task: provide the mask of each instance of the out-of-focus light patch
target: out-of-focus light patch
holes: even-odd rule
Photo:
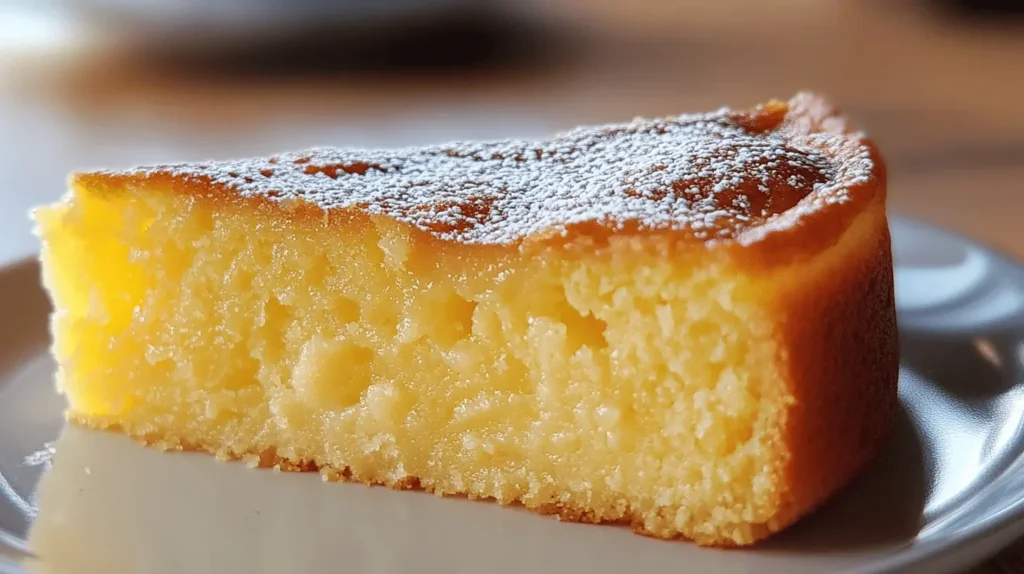
[[[78,38],[76,28],[70,20],[57,12],[27,5],[15,5],[13,6],[0,6],[0,52],[7,54],[28,52],[32,53],[60,51],[72,47]]]
[[[1003,369],[1003,361],[997,348],[988,340],[980,338],[976,338],[973,342],[980,355],[988,362],[999,369]]]

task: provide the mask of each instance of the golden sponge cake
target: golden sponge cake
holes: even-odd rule
[[[324,477],[486,498],[588,523],[629,521],[639,533],[712,545],[746,545],[782,529],[826,500],[877,454],[897,407],[897,339],[883,163],[872,144],[818,97],[801,93],[787,102],[574,130],[547,140],[466,143],[402,150],[317,149],[262,159],[75,174],[64,200],[36,212],[45,278],[56,308],[53,320],[59,389],[67,395],[69,419],[92,427],[115,429],[162,448],[202,450],[290,470],[319,470]]]

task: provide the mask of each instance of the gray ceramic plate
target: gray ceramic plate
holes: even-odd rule
[[[350,572],[546,572],[550,571],[747,573],[960,572],[1024,534],[1024,270],[973,243],[898,217],[893,222],[902,345],[901,395],[904,412],[882,460],[829,505],[770,542],[753,550],[721,551],[639,537],[622,528],[570,524],[495,505],[349,484],[323,484],[318,476],[256,471],[197,454],[165,454],[139,447],[123,437],[61,426],[62,401],[52,389],[53,364],[46,354],[48,309],[32,262],[0,269],[0,529],[7,546],[0,555],[36,554],[21,566],[40,572],[321,572],[342,565]]]

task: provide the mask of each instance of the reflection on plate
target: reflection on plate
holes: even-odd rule
[[[492,504],[350,484],[322,483],[316,474],[288,474],[221,463],[204,454],[166,454],[137,446],[123,436],[60,426],[61,403],[49,384],[54,366],[46,354],[45,307],[31,263],[0,272],[0,311],[14,318],[0,329],[0,399],[0,529],[37,558],[22,560],[23,567],[36,572],[260,572],[344,570],[365,573],[423,571],[470,572],[677,570],[684,563],[688,572],[958,572],[1024,533],[1024,296],[1024,270],[973,244],[916,223],[896,218],[893,223],[901,329],[901,416],[888,447],[876,465],[825,508],[763,546],[744,551],[724,551],[638,537],[626,528],[571,524]]]
[[[1024,271],[981,247],[950,235],[936,233],[923,224],[900,220],[893,228],[894,257],[896,265],[897,305],[900,310],[900,329],[960,335],[977,334],[1008,328],[1024,329]]]

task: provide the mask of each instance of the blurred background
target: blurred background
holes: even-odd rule
[[[318,145],[366,147],[434,143],[455,139],[541,136],[579,124],[746,105],[804,90],[816,90],[835,101],[877,140],[889,162],[891,209],[950,227],[1024,259],[1020,217],[1024,212],[1024,0],[205,0],[0,0],[0,263],[35,251],[26,214],[31,205],[60,197],[69,170],[267,154]]]

